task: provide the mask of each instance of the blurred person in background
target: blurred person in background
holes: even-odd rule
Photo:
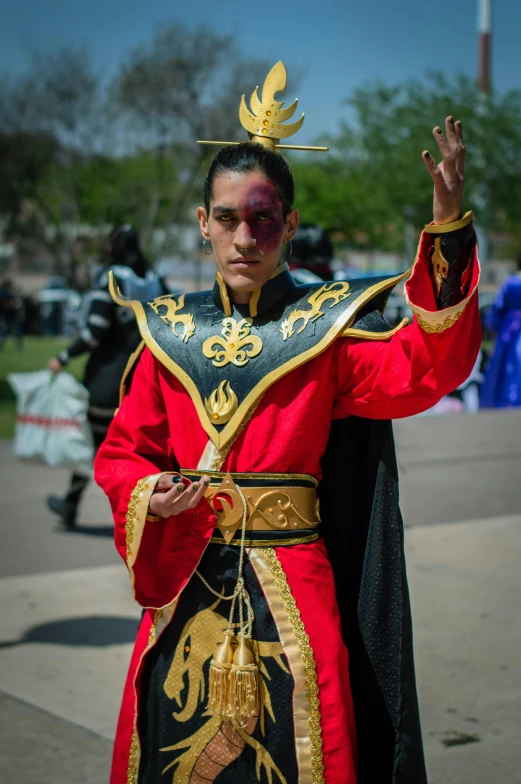
[[[23,348],[23,331],[25,319],[25,308],[22,296],[17,292],[11,279],[5,278],[0,286],[0,349],[3,348],[7,336],[11,335],[16,342],[19,349]]]
[[[290,269],[306,269],[318,276],[323,280],[328,281],[333,279],[333,273],[331,267],[331,263],[334,253],[332,244],[327,231],[319,226],[311,223],[304,223],[298,227],[294,238],[291,242],[292,252],[288,260]]]
[[[501,408],[521,406],[521,252],[517,260],[517,271],[504,282],[486,319],[486,326],[496,334],[495,346],[487,367],[481,391],[481,406],[485,408]]]
[[[129,224],[123,224],[114,228],[109,236],[106,249],[109,261],[100,272],[91,291],[85,297],[85,326],[70,346],[49,361],[49,368],[55,373],[60,372],[72,358],[89,353],[83,381],[91,396],[88,413],[96,452],[103,441],[118,405],[121,379],[129,358],[139,345],[141,339],[132,312],[115,304],[108,291],[108,271],[112,270],[126,296],[132,299],[144,299],[156,297],[166,292],[163,283],[151,269],[140,247],[138,231]],[[48,507],[59,516],[67,528],[75,526],[80,500],[90,480],[83,474],[73,473],[69,488],[64,498],[52,495],[47,498]]]

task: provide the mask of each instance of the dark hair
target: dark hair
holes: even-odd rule
[[[140,247],[138,231],[130,224],[122,224],[115,227],[111,232],[108,238],[108,242],[110,246],[110,263],[115,265],[129,266],[139,277],[144,277],[149,265]]]
[[[257,143],[243,142],[238,145],[225,147],[220,150],[212,161],[205,179],[204,188],[204,204],[208,214],[210,202],[213,192],[213,184],[216,177],[225,172],[231,171],[239,173],[259,172],[265,176],[277,189],[282,206],[284,219],[292,208],[294,197],[294,182],[290,167],[286,160],[279,154]]]

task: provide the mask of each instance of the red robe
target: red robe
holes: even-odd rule
[[[467,298],[457,306],[437,312],[430,271],[431,235],[423,234],[412,276],[406,284],[406,295],[417,318],[386,341],[339,337],[322,352],[267,387],[251,418],[232,445],[221,470],[233,472],[268,472],[309,474],[321,479],[320,461],[327,444],[331,421],[353,415],[377,419],[391,419],[414,415],[429,408],[466,379],[473,367],[481,341],[477,294],[479,267],[476,254],[472,260]],[[116,738],[111,784],[133,782],[139,759],[139,741],[134,733],[140,694],[140,674],[145,652],[155,645],[172,616],[174,604],[192,576],[211,537],[216,517],[205,499],[195,508],[168,520],[146,521],[146,507],[158,473],[196,468],[209,441],[193,402],[182,383],[145,348],[138,362],[129,391],[96,458],[95,477],[110,499],[114,516],[116,547],[129,567],[135,598],[146,610],[136,642],[126,684]],[[342,640],[333,577],[324,544],[320,541],[274,550],[282,570],[306,631],[315,663],[319,700],[315,705],[320,722],[318,753],[311,764],[303,753],[301,782],[321,780],[329,784],[356,784],[356,742],[348,670],[348,652]],[[144,477],[153,477],[145,484],[136,487]],[[266,565],[257,564],[258,575]]]

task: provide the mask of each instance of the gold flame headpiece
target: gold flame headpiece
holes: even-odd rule
[[[275,64],[266,77],[262,90],[262,97],[259,99],[258,86],[254,90],[251,97],[251,110],[247,108],[245,96],[242,96],[239,111],[239,118],[242,126],[247,131],[251,141],[261,144],[273,150],[287,149],[315,151],[328,151],[327,147],[287,145],[279,144],[280,140],[290,137],[300,129],[304,121],[304,113],[295,121],[289,124],[283,124],[294,115],[298,102],[297,98],[289,107],[283,108],[283,101],[275,100],[275,94],[284,90],[286,86],[287,76],[286,69],[282,61]],[[217,141],[203,141],[199,140],[197,144],[206,144],[228,146],[236,145],[241,142]]]

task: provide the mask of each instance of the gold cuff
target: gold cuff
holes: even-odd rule
[[[437,322],[424,319],[416,313],[417,320],[420,327],[426,332],[430,334],[440,334],[453,326],[459,319],[463,313],[467,303],[465,300],[463,308],[451,316],[446,316],[442,322]],[[441,313],[444,311],[437,311]]]
[[[161,520],[162,518],[158,515],[153,514],[149,512],[146,516],[146,521],[153,522],[157,522]]]
[[[126,547],[127,561],[134,559],[141,537],[144,519],[145,518],[149,500],[156,482],[159,475],[155,477],[151,475],[143,478],[138,481],[131,494],[127,510],[125,527],[126,537]],[[144,493],[146,496],[146,507],[143,501]]]
[[[441,234],[453,232],[466,226],[474,220],[474,216],[472,211],[468,211],[460,220],[445,224],[429,224],[425,225],[424,230],[426,233],[437,234]]]
[[[138,481],[131,494],[126,515],[126,523],[125,527],[126,535],[126,543],[127,565],[131,568],[137,556],[146,521],[150,519],[157,521],[163,518],[150,514],[148,510],[150,499],[153,493],[158,480],[163,475],[178,472],[163,472],[145,477]]]

